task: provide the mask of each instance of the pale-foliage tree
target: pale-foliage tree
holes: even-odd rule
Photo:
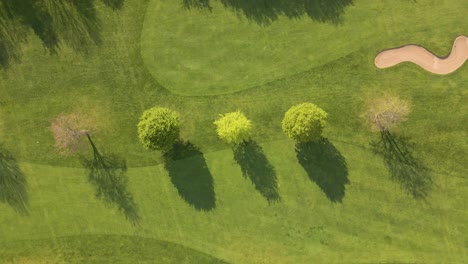
[[[402,99],[397,96],[389,94],[384,94],[383,96],[367,100],[365,114],[364,112],[364,117],[371,127],[372,131],[390,131],[396,127],[401,123],[406,121],[411,110],[410,103],[407,101]]]
[[[95,132],[97,128],[95,123],[92,117],[82,114],[74,112],[76,113],[65,114],[61,114],[52,121],[51,128],[55,141],[55,146],[61,154],[67,156],[72,155],[76,153],[82,149],[85,141],[90,138],[91,133]]]

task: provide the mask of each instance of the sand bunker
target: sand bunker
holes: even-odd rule
[[[456,38],[453,47],[449,56],[442,58],[435,55],[423,47],[416,45],[407,45],[402,47],[385,50],[378,54],[375,59],[375,65],[379,68],[385,68],[393,66],[402,62],[411,62],[416,64],[428,71],[437,74],[448,74],[460,68],[468,58],[468,37],[463,35]]]

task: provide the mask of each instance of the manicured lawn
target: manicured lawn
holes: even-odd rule
[[[19,241],[8,244],[3,244],[0,251],[2,255],[2,263],[94,263],[98,264],[103,263],[172,263],[176,264],[181,263],[227,263],[202,253],[171,243],[148,238],[113,235],[79,235],[58,238],[32,241]]]
[[[339,3],[346,7],[337,25],[329,21],[325,23],[317,23],[314,16],[307,13],[307,3],[312,1],[295,0],[291,1],[292,6],[275,6],[275,1],[262,5],[263,1],[252,1],[248,6],[246,1],[224,1],[237,3],[241,10],[237,12],[218,1],[211,1],[211,9],[203,8],[186,9],[179,1],[163,0],[153,0],[148,6],[141,36],[141,50],[143,59],[150,72],[162,85],[175,94],[186,95],[206,95],[223,94],[243,90],[308,70],[343,57],[364,48],[375,47],[382,49],[407,43],[417,43],[430,46],[439,51],[446,52],[441,45],[451,44],[456,34],[464,33],[467,23],[460,23],[466,14],[459,11],[467,8],[464,0],[451,0],[443,4],[432,1],[400,1],[396,3],[368,0],[355,1],[354,5],[345,5],[352,1],[340,0],[333,0],[326,2],[327,6],[340,12]],[[435,22],[432,12],[436,12],[450,18]],[[447,42],[438,42],[435,38],[445,37]],[[250,16],[250,20],[243,16],[245,10]],[[292,14],[292,19],[284,15]],[[263,9],[264,13],[254,12]]]
[[[317,21],[304,14],[297,18],[279,17],[261,25],[212,0],[212,11],[204,9],[184,9],[181,1],[152,0],[148,1],[126,0],[122,9],[115,11],[97,2],[97,14],[102,23],[101,46],[89,47],[88,55],[80,55],[66,47],[56,56],[48,56],[38,39],[32,36],[25,45],[22,61],[0,71],[0,143],[16,159],[28,186],[28,214],[17,213],[14,202],[0,202],[0,261],[15,262],[156,263],[212,263],[220,260],[232,263],[466,263],[467,205],[467,95],[468,69],[466,65],[453,74],[442,76],[432,75],[414,65],[406,64],[383,70],[376,69],[372,62],[378,50],[410,43],[418,43],[441,55],[448,53],[456,36],[467,32],[466,5],[462,0],[432,1],[376,1],[358,0],[345,8],[339,24]],[[87,172],[76,157],[65,158],[57,154],[49,127],[51,118],[74,109],[93,111],[102,117],[103,129],[93,137],[97,146],[105,155],[112,153],[125,160],[128,168],[123,187],[132,197],[115,197],[115,203],[107,203],[95,196],[96,187],[87,179]],[[389,90],[412,102],[411,118],[394,134],[407,137],[411,143],[398,141],[415,159],[413,168],[386,160],[385,156],[374,154],[371,142],[379,140],[379,135],[369,131],[360,118],[363,98]],[[135,127],[142,112],[154,106],[164,106],[181,112],[181,137],[191,142],[172,164],[164,164],[161,153],[145,151],[138,141]],[[324,135],[329,141],[324,147],[329,155],[318,155],[315,147],[301,146],[296,153],[294,142],[287,140],[281,131],[281,119],[290,105],[311,101],[329,113],[329,119]],[[240,110],[253,122],[255,145],[249,151],[251,159],[235,159],[233,151],[216,137],[213,121],[222,113]],[[425,186],[399,187],[409,182],[391,180],[409,172],[430,179]],[[128,209],[139,216],[135,226],[117,209],[132,198],[136,206]],[[409,192],[415,189],[428,190],[424,199],[415,199]],[[243,175],[239,164],[248,167],[249,175]],[[91,148],[85,155],[92,156]]]

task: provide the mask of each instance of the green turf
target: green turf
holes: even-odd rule
[[[7,202],[0,194],[0,260],[21,257],[32,259],[70,257],[67,261],[80,260],[82,251],[96,252],[96,259],[110,255],[115,244],[147,239],[148,248],[130,246],[123,259],[152,262],[151,247],[157,252],[166,241],[180,245],[164,251],[177,262],[179,257],[209,259],[206,255],[232,263],[466,263],[467,177],[467,96],[468,66],[446,76],[432,75],[414,65],[406,64],[384,70],[375,69],[372,59],[379,50],[408,43],[419,43],[441,55],[448,53],[456,36],[468,28],[463,1],[356,1],[344,11],[342,25],[313,21],[308,18],[290,19],[283,17],[262,26],[246,19],[212,1],[213,11],[180,9],[182,1],[148,1],[126,0],[122,10],[114,11],[99,4],[97,14],[102,23],[101,46],[90,47],[85,57],[64,47],[57,56],[48,56],[37,37],[31,37],[24,47],[22,62],[0,71],[0,130],[2,151],[8,151],[17,161],[22,172],[14,174],[28,183],[27,196],[14,177],[5,182],[19,194]],[[99,110],[107,126],[93,138],[104,155],[111,153],[126,161],[128,169],[117,184],[121,194],[106,193],[109,202],[95,197],[98,181],[88,181],[89,171],[83,169],[76,157],[64,158],[56,153],[49,126],[51,118],[76,108]],[[424,164],[430,171],[404,166],[384,158],[390,154],[374,155],[370,143],[380,137],[368,131],[359,118],[363,96],[390,91],[412,101],[411,119],[394,134],[407,136],[414,145],[399,141],[414,157],[414,164]],[[182,118],[181,136],[191,142],[169,157],[175,160],[165,164],[161,153],[144,151],[136,136],[136,125],[143,110],[154,106],[165,106],[180,111]],[[320,157],[315,146],[302,146],[298,159],[292,142],[284,139],[280,124],[283,114],[291,105],[307,101],[315,103],[329,113],[328,127],[324,130],[329,143],[321,147],[329,154]],[[252,160],[234,152],[216,138],[213,122],[220,114],[241,109],[253,123],[255,144],[244,150]],[[297,55],[294,63],[276,64],[277,60],[261,53],[255,61],[247,59],[249,52],[256,54],[257,42],[242,51],[219,31],[210,32],[196,24],[209,18],[241,42],[254,32],[265,32],[262,40],[279,49],[281,42],[296,46],[287,49]],[[203,52],[211,51],[205,44],[211,38],[227,42],[218,44],[226,55],[220,64],[202,68],[205,73],[215,73],[213,79],[184,70],[176,79],[171,77],[175,66],[190,39],[201,40],[190,54],[201,65],[208,63]],[[310,51],[316,51],[317,42],[309,41],[304,45],[270,33],[275,31],[289,34],[297,24],[297,39],[308,40],[315,27],[317,35],[343,31],[350,43],[326,38],[321,39],[318,61],[308,62]],[[409,173],[432,180],[425,202],[412,196],[407,182],[392,179],[391,169],[396,179]],[[236,78],[241,62],[246,70],[257,76],[252,81]],[[155,52],[172,51],[173,61],[153,60]],[[15,161],[10,159],[0,164],[2,176],[14,168]],[[27,197],[28,214],[24,215],[20,197]],[[163,8],[174,11],[151,14],[152,8]],[[284,61],[295,58],[278,49]],[[311,156],[320,166],[303,162]],[[188,27],[190,16],[201,18]],[[332,170],[338,176],[326,182]],[[152,34],[145,33],[156,20]],[[382,30],[382,34],[369,28],[374,25]],[[136,213],[138,217],[127,219],[129,212]],[[100,249],[93,245],[108,242]],[[227,78],[216,80],[217,73]],[[436,16],[441,23],[433,25]],[[223,93],[215,96],[200,95]]]
[[[207,255],[196,251],[173,243],[151,239],[139,237],[108,235],[84,235],[80,236],[72,236],[50,239],[45,239],[32,241],[28,240],[1,244],[0,257],[4,263],[94,263],[98,264],[105,263],[172,263],[176,264],[183,263],[226,263]]]
[[[249,20],[242,14],[225,7],[220,1],[211,1],[211,9],[186,9],[179,1],[167,0],[154,0],[149,3],[141,37],[143,60],[154,77],[171,92],[182,95],[205,95],[224,94],[245,89],[304,71],[335,60],[366,47],[384,43],[391,46],[406,43],[430,44],[432,38],[436,36],[449,36],[448,43],[452,40],[454,33],[462,33],[467,25],[461,22],[466,14],[459,9],[466,8],[466,2],[462,0],[453,0],[442,3],[431,1],[398,1],[390,3],[384,1],[362,0],[345,8],[340,23],[336,25],[328,22],[320,23],[312,19],[299,8],[292,9],[298,13],[296,18],[291,19],[282,14],[293,8],[277,9],[278,17],[266,25],[256,23],[255,16]],[[431,12],[435,12],[451,18],[434,23]],[[261,5],[261,1],[253,1],[250,8]],[[328,1],[327,5],[331,6],[342,1]],[[291,3],[304,1],[296,0]]]
[[[229,150],[203,155],[211,175],[195,175],[194,183],[205,177],[212,177],[215,194],[215,209],[207,211],[195,209],[196,200],[187,201],[181,198],[168,173],[162,166],[130,169],[128,189],[135,198],[141,220],[138,226],[133,226],[117,210],[115,205],[108,205],[95,199],[92,185],[88,182],[82,169],[70,169],[21,163],[24,173],[28,178],[30,201],[28,216],[20,216],[7,205],[0,204],[2,212],[2,242],[29,239],[43,239],[44,248],[51,242],[45,238],[99,234],[108,234],[150,237],[171,241],[233,263],[287,263],[340,262],[345,258],[349,262],[433,262],[461,263],[466,256],[465,237],[466,232],[464,202],[467,198],[465,179],[443,174],[431,173],[433,188],[426,202],[416,200],[400,189],[397,182],[393,182],[380,157],[372,154],[369,150],[344,143],[330,142],[346,159],[349,184],[344,184],[345,190],[342,203],[333,203],[327,197],[327,193],[308,177],[306,172],[297,161],[294,145],[286,140],[263,145],[260,151],[275,170],[280,201],[271,203],[257,190],[251,180],[243,177],[240,168],[233,160],[233,152]],[[179,162],[183,169],[188,163],[194,168],[194,162],[189,160]],[[85,236],[80,243],[90,243]],[[186,191],[198,191],[196,186]]]

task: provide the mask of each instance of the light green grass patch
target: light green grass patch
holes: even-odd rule
[[[338,59],[362,48],[385,42],[393,46],[381,46],[381,49],[412,43],[424,44],[437,36],[450,36],[447,42],[450,48],[453,41],[453,35],[460,34],[464,28],[458,22],[464,20],[464,12],[459,11],[466,7],[464,0],[435,3],[428,1],[396,1],[390,2],[366,0],[354,0],[354,5],[346,7],[342,16],[342,23],[338,24],[317,22],[305,15],[295,18],[290,18],[280,15],[278,19],[267,25],[258,24],[224,6],[218,0],[211,1],[212,11],[205,9],[187,9],[182,5],[182,1],[164,0],[151,0],[148,6],[141,36],[141,53],[146,66],[157,81],[172,92],[181,95],[206,95],[223,94],[245,89],[313,68]],[[433,17],[434,12],[448,20],[437,20],[436,26]]]

